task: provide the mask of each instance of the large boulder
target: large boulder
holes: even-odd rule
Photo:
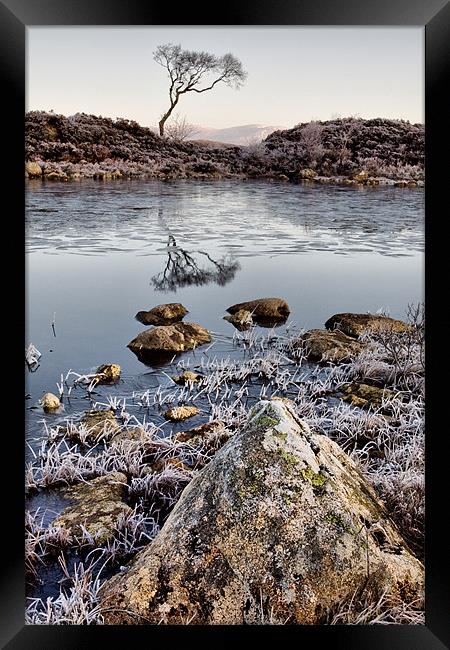
[[[308,360],[325,363],[329,362],[337,364],[351,361],[362,351],[363,347],[360,343],[353,338],[348,336],[339,330],[333,331],[315,329],[307,332],[298,339],[296,343],[296,347],[301,347],[305,352]]]
[[[140,311],[136,314],[135,318],[144,324],[151,325],[167,325],[181,321],[188,312],[188,310],[180,303],[167,303],[155,307],[148,311]]]
[[[358,592],[377,598],[383,593],[409,602],[422,597],[424,572],[422,564],[411,554],[371,488],[350,458],[332,441],[324,435],[312,434],[307,425],[297,417],[291,404],[285,400],[260,401],[251,411],[247,426],[227,442],[187,486],[159,534],[149,546],[135,556],[127,571],[108,580],[101,589],[101,607],[107,624],[167,623],[217,624],[274,623],[320,624],[328,610]]]
[[[133,511],[123,500],[126,490],[127,478],[123,473],[115,472],[63,490],[64,497],[75,502],[69,506],[52,522],[52,526],[61,527],[69,531],[72,535],[81,537],[84,527],[90,535],[94,537],[98,544],[104,543],[113,536],[119,518],[123,515],[129,514]]]
[[[356,338],[367,332],[388,332],[401,333],[409,330],[409,325],[403,321],[394,319],[386,316],[367,313],[366,314],[348,313],[340,313],[332,316],[325,322],[325,327],[330,330],[339,330],[348,335]]]
[[[226,311],[233,314],[243,310],[244,311],[250,312],[254,320],[286,320],[289,315],[290,311],[289,307],[286,301],[280,298],[263,298],[232,305]]]
[[[129,343],[127,347],[131,349],[138,357],[144,357],[148,355],[166,353],[177,353],[192,349],[211,341],[211,337],[208,331],[199,325],[194,323],[176,323],[176,324],[165,326],[159,326],[143,331]]]

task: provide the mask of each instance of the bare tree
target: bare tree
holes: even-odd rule
[[[245,80],[247,74],[243,69],[242,64],[231,52],[219,57],[203,51],[199,52],[180,49],[181,45],[169,44],[159,45],[153,55],[154,60],[167,70],[170,79],[169,94],[170,104],[169,108],[162,116],[159,122],[160,135],[164,137],[164,125],[178,103],[181,96],[188,92],[202,93],[212,89],[218,84],[222,82],[231,87],[239,88]]]
[[[181,116],[180,114],[175,114],[165,128],[166,135],[171,139],[177,141],[184,141],[191,138],[199,132],[197,128],[192,124],[187,121],[185,116]]]

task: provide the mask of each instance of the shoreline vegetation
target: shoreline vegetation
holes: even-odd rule
[[[243,358],[215,356],[213,343],[202,339],[192,357],[174,356],[165,370],[169,382],[154,391],[136,391],[113,397],[107,395],[107,384],[120,380],[119,366],[103,364],[94,375],[81,376],[71,370],[60,379],[58,400],[70,404],[70,395],[79,392],[89,400],[90,410],[82,415],[55,414],[44,420],[44,436],[27,469],[26,564],[30,590],[54,567],[53,580],[61,579],[59,596],[30,598],[26,616],[27,624],[204,624],[227,623],[274,624],[423,624],[424,482],[424,305],[409,306],[405,322],[380,314],[334,314],[321,330],[260,330],[252,325],[265,317],[286,321],[290,309],[283,299],[266,298],[231,306],[227,311],[237,318],[233,342]],[[181,411],[180,420],[200,411],[203,423],[168,433],[152,423],[152,415],[169,411]],[[155,351],[186,349],[172,326],[157,324],[149,346]],[[180,323],[188,310],[176,303],[158,307],[146,313]],[[50,513],[33,505],[33,500],[49,491],[61,501],[57,512]],[[96,393],[97,384],[106,384],[106,392]]]
[[[32,111],[25,115],[25,174],[26,178],[53,181],[140,179],[259,179],[316,184],[338,184],[346,186],[366,186],[389,185],[400,187],[424,187],[424,125],[401,120],[345,118],[299,124],[290,129],[273,132],[260,142],[242,146],[210,141],[192,141],[163,137],[131,120],[106,118],[80,113],[68,117],[50,112]]]

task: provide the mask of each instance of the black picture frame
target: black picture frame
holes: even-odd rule
[[[251,635],[252,642],[262,633],[268,642],[282,643],[286,634],[300,647],[310,648],[311,644],[328,643],[332,648],[430,650],[450,647],[450,609],[449,544],[445,533],[448,465],[448,429],[438,420],[445,407],[445,358],[447,351],[443,337],[450,332],[449,322],[438,307],[446,301],[436,280],[444,279],[447,241],[440,234],[440,225],[448,212],[445,193],[450,171],[445,163],[450,148],[448,120],[447,83],[450,58],[450,3],[445,0],[286,0],[233,0],[220,6],[220,23],[214,15],[214,4],[207,7],[186,3],[175,8],[168,3],[158,5],[136,0],[0,0],[0,62],[3,80],[3,136],[10,135],[11,143],[2,156],[5,168],[3,189],[12,207],[4,212],[4,221],[16,224],[14,238],[4,236],[5,249],[10,250],[12,242],[23,251],[24,174],[25,27],[39,25],[170,25],[176,16],[177,25],[331,25],[425,26],[426,202],[426,231],[425,280],[427,323],[426,508],[426,626],[356,626],[234,627],[230,626],[132,627],[24,626],[24,588],[23,495],[24,442],[17,424],[4,426],[4,463],[13,467],[11,478],[3,482],[2,527],[6,550],[0,565],[0,643],[5,648],[68,649],[87,648],[101,643],[131,647],[143,643],[147,645],[161,642],[173,644],[213,643],[219,647]],[[4,312],[5,324],[13,324],[18,349],[22,349],[25,320],[23,312],[8,308],[18,293],[23,270],[22,257],[16,255],[17,269],[13,275],[9,265],[5,283]],[[12,378],[8,370],[8,376],[20,398],[19,386],[24,385],[19,363],[15,362]]]

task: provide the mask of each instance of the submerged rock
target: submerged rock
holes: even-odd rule
[[[330,330],[338,329],[348,335],[356,338],[366,332],[375,331],[382,331],[400,333],[407,331],[409,329],[409,325],[403,321],[394,319],[386,316],[381,315],[349,313],[340,313],[332,316],[325,322],[325,327]]]
[[[166,325],[181,321],[188,312],[188,310],[180,303],[167,303],[155,307],[148,311],[140,311],[136,314],[135,318],[144,324],[153,325]]]
[[[183,421],[200,413],[200,411],[197,407],[193,406],[179,406],[170,409],[164,413],[165,418],[176,422],[179,421]]]
[[[263,298],[232,305],[227,310],[231,315],[243,310],[250,312],[254,320],[262,319],[275,320],[286,320],[289,315],[290,311],[289,307],[286,301],[280,298]]]
[[[59,398],[55,395],[49,392],[45,393],[41,399],[41,403],[42,407],[45,412],[49,412],[54,411],[59,409],[61,405]]]
[[[307,332],[297,340],[297,345],[303,347],[309,360],[320,362],[331,362],[336,364],[350,361],[361,352],[363,346],[353,338],[348,336],[339,330],[333,331],[315,329]]]
[[[98,367],[96,371],[98,384],[107,383],[112,383],[116,381],[120,378],[121,370],[120,365],[116,364],[103,364]]]
[[[346,385],[340,389],[344,394],[343,399],[355,406],[362,408],[367,408],[372,407],[379,410],[382,406],[385,400],[392,399],[396,394],[391,390],[386,388],[382,388],[362,383],[352,383]]]
[[[244,331],[249,329],[253,323],[252,315],[250,311],[243,309],[241,309],[232,314],[224,316],[224,320],[226,320],[231,323],[234,327],[240,331]]]
[[[171,377],[176,384],[184,385],[190,382],[192,383],[196,383],[200,382],[203,377],[204,376],[194,371],[185,370],[182,374]]]
[[[95,537],[98,544],[104,543],[114,535],[114,531],[118,518],[133,511],[123,500],[126,490],[127,479],[124,473],[115,472],[63,490],[63,494],[67,499],[75,500],[75,504],[69,506],[52,522],[52,526],[64,528],[77,537],[82,535],[82,525],[89,534]]]
[[[361,475],[353,461],[329,437],[311,433],[307,425],[298,418],[288,400],[260,401],[252,410],[246,427],[227,442],[187,486],[160,532],[150,545],[135,556],[126,573],[112,577],[100,589],[100,604],[107,624],[163,623],[168,624],[206,624],[281,623],[320,624],[330,608],[349,598],[359,589],[376,600],[384,593],[407,602],[422,598],[424,572],[422,564],[410,553],[370,486]]]
[[[90,436],[95,439],[96,438],[103,434],[108,434],[120,430],[120,428],[116,418],[115,412],[111,409],[105,410],[91,410],[86,412],[81,419],[81,423],[88,429]]]
[[[206,329],[195,323],[177,323],[177,324],[165,326],[157,326],[142,332],[126,346],[131,349],[138,357],[145,357],[160,353],[177,353],[192,349],[211,341],[211,335]]]

